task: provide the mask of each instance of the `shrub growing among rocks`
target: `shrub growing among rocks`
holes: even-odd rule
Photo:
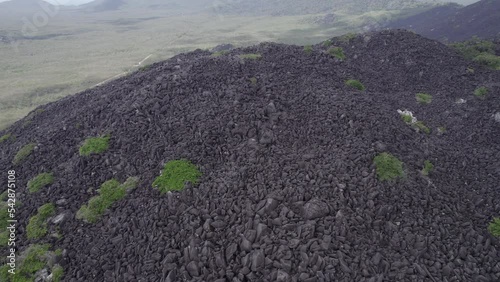
[[[92,154],[99,154],[105,152],[109,147],[109,145],[110,135],[106,135],[102,137],[95,137],[86,139],[84,143],[80,148],[79,151],[81,156],[88,156]]]
[[[433,170],[434,166],[429,160],[425,160],[424,164],[424,168],[421,170],[423,171],[421,171],[424,176],[428,176],[431,171]]]
[[[22,147],[15,156],[13,162],[14,165],[20,164],[23,161],[31,154],[36,145],[35,143],[31,143]]]
[[[9,133],[6,134],[0,137],[0,143],[2,143],[7,141],[13,136]]]
[[[37,176],[28,182],[28,191],[32,193],[37,192],[42,188],[53,183],[54,182],[54,178],[52,173],[42,173]]]
[[[378,155],[374,158],[374,163],[376,167],[376,172],[378,179],[382,181],[387,180],[393,180],[398,178],[402,178],[404,175],[402,164],[402,162],[394,156],[385,152]]]
[[[243,54],[238,56],[242,59],[245,59],[256,60],[261,58],[263,56],[260,54]]]
[[[30,219],[29,223],[26,228],[27,232],[27,237],[30,239],[35,239],[43,237],[47,232],[47,222],[48,218],[54,215],[55,211],[55,207],[51,202],[42,206],[38,209],[38,213]]]
[[[305,46],[304,47],[304,52],[309,55],[313,52],[313,49],[311,45],[307,45]]]
[[[416,99],[418,103],[424,104],[428,104],[432,102],[432,96],[426,93],[419,93],[417,94],[416,95]]]
[[[357,80],[350,79],[345,82],[345,84],[351,87],[361,91],[364,91],[365,89],[364,85],[359,81]]]
[[[331,47],[333,48],[329,48],[327,52],[332,56],[341,60],[344,60],[346,57],[344,53],[343,48],[339,47]]]
[[[490,224],[489,223],[488,229],[491,234],[496,237],[500,237],[500,218],[494,218]]]
[[[162,172],[160,176],[156,178],[153,183],[153,187],[158,188],[162,194],[169,191],[179,191],[183,190],[186,182],[190,182],[192,184],[197,184],[201,173],[196,166],[187,160],[182,159],[180,160],[173,160],[166,163]]]
[[[483,86],[478,88],[474,91],[474,95],[479,98],[485,98],[488,92],[489,92],[488,88],[487,88]]]

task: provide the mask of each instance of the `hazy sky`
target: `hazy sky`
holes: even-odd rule
[[[94,1],[92,0],[45,0],[45,1],[53,4],[70,5],[78,5]],[[0,0],[0,2],[4,2],[9,1],[11,0]]]

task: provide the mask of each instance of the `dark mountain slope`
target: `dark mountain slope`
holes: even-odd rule
[[[36,241],[26,239],[25,225],[38,207],[47,202],[57,202],[57,214],[66,213],[67,219],[58,225],[63,238],[47,237],[41,240],[64,250],[60,263],[65,267],[66,281],[498,281],[500,274],[498,243],[486,230],[491,217],[500,215],[500,125],[491,116],[500,110],[500,73],[472,65],[446,46],[406,31],[385,31],[356,37],[350,40],[333,39],[333,44],[344,47],[346,60],[341,62],[326,53],[326,47],[317,45],[309,56],[302,47],[265,43],[216,57],[199,50],[152,65],[149,69],[47,105],[5,131],[17,137],[0,144],[0,170],[5,171],[14,168],[18,175],[18,198],[23,204],[16,216],[22,226],[17,230],[21,249]],[[88,224],[74,218],[76,211],[97,192],[93,190],[112,177],[122,181],[131,176],[139,176],[142,184],[123,200],[115,204],[97,224]],[[200,167],[203,174],[199,185],[163,195],[150,187],[165,162],[185,157]],[[405,178],[394,182],[382,182],[377,179],[373,158],[385,150],[404,162]],[[110,149],[104,153],[85,158],[78,155],[78,148],[85,138],[106,133],[111,135]],[[37,194],[28,194],[24,186],[29,179],[43,171],[54,171],[55,183]],[[429,135],[416,131],[402,121],[397,109],[409,109],[433,131]],[[11,162],[20,147],[34,141],[38,146],[25,162],[14,166]],[[368,90],[355,92],[343,83],[349,78],[360,79]],[[432,104],[422,105],[415,102],[415,93],[423,91],[433,95]],[[491,91],[484,100],[474,97],[473,92],[478,86],[487,86]],[[435,168],[427,178],[420,174],[424,160],[431,160]],[[260,53],[260,60],[241,59],[238,54]],[[444,135],[437,134],[436,127],[447,127]],[[315,205],[321,208],[313,217],[309,214]],[[458,98],[467,99],[466,103],[456,104]],[[468,66],[476,69],[473,74],[467,72]],[[51,232],[57,228],[54,224],[48,224]]]
[[[464,7],[462,7],[452,4],[442,7],[438,7],[414,16],[394,22],[388,25],[389,28],[402,28],[412,30],[429,38],[447,41],[460,41],[469,39],[474,36],[485,38],[492,38],[500,35],[500,1],[494,0],[483,0]]]

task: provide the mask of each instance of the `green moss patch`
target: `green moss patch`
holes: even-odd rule
[[[13,160],[13,164],[15,165],[19,164],[23,161],[31,154],[34,149],[36,145],[35,143],[31,143],[24,146],[18,151]]]
[[[332,56],[338,59],[343,60],[347,57],[345,55],[343,49],[344,48],[338,47],[330,47],[327,52]]]
[[[202,174],[194,164],[187,160],[182,159],[180,160],[173,160],[166,163],[162,172],[160,176],[156,178],[153,183],[153,187],[159,189],[162,194],[169,191],[179,191],[183,190],[186,182],[189,182],[195,185],[198,183],[199,178]]]
[[[378,179],[382,181],[389,180],[393,180],[398,178],[402,178],[404,175],[403,169],[402,162],[394,156],[388,153],[381,153],[374,158],[374,163],[376,167],[376,172]]]
[[[483,86],[478,88],[474,91],[474,95],[479,98],[485,98],[489,91],[486,87]]]
[[[49,251],[50,245],[46,244],[40,245],[36,244],[30,246],[23,252],[19,256],[16,262],[16,267],[15,274],[11,274],[8,272],[10,268],[7,264],[0,268],[0,281],[11,282],[31,282],[35,280],[36,274],[39,271],[46,268],[52,276],[52,282],[60,282],[64,274],[63,268],[60,265],[56,264],[51,268],[47,265],[50,258],[57,255],[53,252]]]
[[[419,131],[423,132],[427,134],[430,134],[431,131],[430,128],[427,127],[424,122],[420,121],[418,121],[413,124],[418,130]]]
[[[500,218],[494,218],[490,223],[488,227],[488,231],[494,236],[496,237],[500,237]]]
[[[26,228],[27,232],[27,237],[30,239],[37,239],[42,237],[46,235],[47,231],[47,219],[55,214],[55,207],[51,202],[40,207],[37,214],[31,218]]]
[[[424,176],[428,176],[430,172],[434,169],[434,165],[428,160],[425,160],[424,162],[424,166],[421,172]]]
[[[113,179],[107,181],[102,184],[99,190],[99,195],[92,197],[89,201],[87,205],[83,205],[77,213],[76,218],[78,219],[82,219],[90,223],[96,223],[100,218],[113,203],[122,199],[127,195],[128,191],[135,189],[138,183],[138,178],[132,177],[126,180],[122,185],[117,180]]]
[[[238,56],[241,58],[244,59],[256,60],[261,58],[263,56],[260,54],[243,54]]]
[[[109,149],[109,145],[110,135],[106,135],[102,137],[94,137],[86,139],[84,143],[80,148],[79,151],[81,156],[88,156],[92,154],[99,154],[104,152]]]
[[[308,45],[304,46],[304,52],[309,55],[312,54],[313,50],[313,47],[311,45]]]
[[[344,83],[350,87],[354,88],[361,91],[364,91],[365,89],[364,85],[360,82],[360,81],[351,79],[349,80],[348,80]]]
[[[37,192],[42,188],[53,183],[54,182],[54,178],[52,173],[42,173],[37,176],[28,182],[28,188],[31,193]]]
[[[12,138],[13,138],[12,134],[8,133],[0,137],[0,143],[6,142],[7,141],[11,139]]]
[[[225,55],[229,53],[229,51],[217,51],[219,52],[215,52],[211,54],[211,57],[219,57]]]
[[[416,95],[416,99],[418,103],[425,104],[430,104],[432,101],[432,96],[426,93],[419,93],[417,94]]]

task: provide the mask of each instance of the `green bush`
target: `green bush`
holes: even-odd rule
[[[109,146],[110,135],[106,135],[102,137],[95,137],[86,139],[84,143],[80,148],[79,151],[81,156],[88,156],[92,154],[99,154],[104,152],[108,150]]]
[[[50,245],[46,244],[41,245],[35,244],[36,245],[31,245],[21,254],[16,262],[16,270],[14,275],[8,273],[9,266],[5,265],[0,268],[0,281],[11,282],[31,282],[35,280],[35,273],[47,266],[47,254],[49,253],[49,249]]]
[[[64,276],[64,272],[63,268],[59,265],[55,265],[52,269],[52,282],[60,282],[63,276]]]
[[[496,237],[500,237],[500,218],[494,218],[490,223],[488,227],[488,231],[494,236]]]
[[[485,97],[489,91],[486,87],[483,86],[478,88],[474,91],[474,95],[477,97],[481,98],[485,98]]]
[[[35,143],[31,143],[22,147],[15,156],[13,162],[14,165],[20,164],[23,161],[31,154],[36,145]]]
[[[364,85],[359,81],[357,80],[350,79],[345,82],[345,84],[351,87],[361,91],[364,91],[365,89]]]
[[[8,133],[6,134],[1,137],[0,138],[0,143],[2,143],[10,139],[12,136],[10,133]]]
[[[28,188],[31,193],[37,192],[42,188],[53,183],[54,182],[54,178],[52,173],[41,173],[34,178],[28,182]]]
[[[313,50],[313,49],[311,45],[308,45],[304,46],[304,52],[309,55],[312,54]]]
[[[416,95],[416,99],[418,103],[427,104],[431,103],[432,101],[432,96],[426,93],[419,93],[417,94]]]
[[[340,36],[339,40],[343,42],[349,42],[353,39],[357,37],[357,34],[355,33],[348,33],[346,34],[345,34],[341,36]]]
[[[87,205],[83,205],[79,210],[76,215],[76,219],[82,219],[90,223],[96,223],[100,218],[112,204],[124,198],[128,191],[135,189],[138,183],[138,178],[132,177],[126,180],[122,185],[116,180],[114,179],[104,182],[99,190],[99,195],[92,197],[89,201]]]
[[[464,58],[475,61],[480,64],[493,69],[500,69],[500,56],[495,56],[495,45],[492,41],[482,40],[478,38],[473,39],[465,42],[455,43],[450,45],[457,50]]]
[[[406,114],[402,114],[401,116],[404,122],[408,124],[411,124],[413,119],[411,115]]]
[[[38,213],[30,219],[26,229],[27,231],[27,237],[30,239],[37,239],[43,237],[47,232],[47,219],[55,214],[55,207],[51,202],[42,206],[38,209]]]
[[[434,166],[429,160],[425,160],[424,163],[424,168],[422,170],[422,174],[426,176],[428,176],[431,171],[433,170]]]
[[[398,178],[402,178],[404,175],[402,164],[402,162],[392,155],[388,153],[381,153],[374,158],[374,163],[376,167],[376,172],[378,179],[382,181],[389,180],[393,180]]]
[[[423,132],[427,134],[430,134],[431,131],[430,128],[427,127],[424,122],[420,121],[418,121],[414,123],[414,125],[418,130]]]
[[[153,187],[159,189],[160,192],[163,193],[170,191],[179,191],[183,190],[186,182],[189,182],[193,184],[197,184],[201,173],[196,166],[187,160],[182,159],[180,160],[173,160],[166,163],[162,172],[160,176],[157,177],[153,183]]]
[[[327,52],[332,56],[337,58],[341,60],[344,60],[346,57],[344,53],[343,48],[339,47],[331,47],[333,48],[329,48]]]
[[[261,58],[263,56],[260,54],[243,54],[238,56],[241,58],[244,59],[256,60]]]
[[[493,54],[487,53],[482,53],[474,58],[473,60],[478,63],[492,69],[499,70],[500,68],[500,56],[497,56]]]
[[[326,47],[330,47],[332,45],[332,41],[330,40],[326,40],[323,42],[323,46]]]

